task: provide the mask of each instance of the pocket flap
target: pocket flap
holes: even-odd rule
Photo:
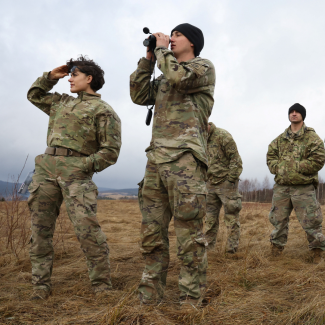
[[[105,242],[106,242],[107,238],[106,236],[101,229],[96,233],[96,238],[98,245],[100,245]]]
[[[40,184],[33,181],[29,186],[28,189],[29,193],[33,193],[36,192],[40,185]]]
[[[242,197],[242,194],[241,196],[238,192],[238,194],[228,195],[225,196],[230,200],[236,200]]]
[[[93,181],[89,180],[90,181],[83,181],[75,182],[71,185],[68,187],[70,195],[70,196],[75,197],[83,194],[84,193],[90,192],[98,189],[96,185],[95,185]]]
[[[310,205],[306,207],[307,214],[310,213],[312,213],[320,209],[320,204],[317,202],[316,204]]]
[[[186,193],[205,194],[205,195],[208,193],[206,185],[207,184],[203,181],[189,181],[186,180],[182,181],[177,181],[177,187],[180,193]]]

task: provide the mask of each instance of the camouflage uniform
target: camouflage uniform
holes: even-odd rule
[[[51,277],[54,255],[52,241],[56,221],[62,201],[65,201],[69,217],[73,225],[82,249],[86,256],[90,279],[94,287],[102,286],[111,287],[109,260],[109,250],[105,235],[102,231],[96,217],[97,204],[96,200],[98,194],[97,187],[92,180],[93,173],[101,171],[116,162],[119,154],[121,143],[120,119],[111,107],[101,99],[99,94],[89,94],[81,91],[76,98],[68,95],[48,92],[58,82],[47,78],[48,73],[44,73],[42,77],[38,78],[28,92],[28,99],[36,106],[49,116],[49,123],[47,141],[48,147],[67,148],[76,152],[81,157],[43,154],[36,157],[35,166],[36,170],[29,188],[30,194],[28,201],[32,219],[31,226],[32,232],[30,254],[32,266],[32,281],[36,289],[51,290]]]
[[[238,192],[238,179],[243,170],[241,157],[238,152],[236,144],[230,133],[225,130],[218,128],[210,121],[210,131],[208,141],[209,163],[207,189],[208,187],[206,225],[205,228],[206,236],[210,247],[214,247],[219,226],[219,216],[222,205],[224,205],[225,214],[224,219],[228,232],[228,237],[225,251],[233,253],[237,251],[240,235],[240,230],[239,213],[242,207],[241,200],[241,196]]]
[[[148,92],[150,78],[154,68],[154,63],[150,65],[150,61],[143,58],[139,61],[137,70],[131,75],[130,91],[133,102],[139,105],[156,104],[152,130],[152,139],[150,145],[146,150],[148,159],[144,179],[139,185],[139,202],[143,218],[141,230],[142,245],[141,249],[146,265],[139,287],[141,301],[153,302],[157,299],[161,299],[165,288],[169,258],[168,225],[173,215],[177,241],[177,254],[182,264],[179,279],[179,286],[182,298],[190,297],[196,299],[202,299],[206,284],[206,272],[207,262],[202,230],[202,220],[206,212],[206,166],[208,162],[206,143],[208,119],[212,111],[215,76],[214,65],[209,61],[198,57],[179,64],[173,56],[173,52],[163,47],[158,47],[155,51],[158,67],[163,73],[154,83],[154,89],[149,99]]]
[[[318,171],[324,166],[325,156],[324,143],[312,128],[306,127],[304,123],[302,127],[296,134],[292,132],[290,127],[282,134],[275,139],[269,146],[267,156],[267,164],[271,173],[276,175],[272,203],[272,207],[269,215],[269,219],[275,229],[271,232],[271,242],[279,247],[284,247],[287,241],[289,218],[293,208],[295,211],[298,219],[306,233],[310,249],[316,248],[325,249],[325,238],[322,232],[322,213],[316,197],[315,189],[318,185]]]

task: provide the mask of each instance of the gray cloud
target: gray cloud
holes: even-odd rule
[[[129,75],[135,70],[138,60],[146,53],[142,43],[145,36],[142,32],[142,27],[147,26],[153,31],[169,32],[176,25],[183,22],[189,22],[201,28],[205,36],[205,47],[200,55],[211,60],[216,65],[217,79],[215,93],[215,105],[210,119],[217,125],[231,132],[237,143],[244,162],[243,178],[257,178],[262,180],[266,174],[272,179],[264,162],[268,144],[288,126],[287,108],[298,101],[307,108],[306,124],[314,128],[321,138],[325,139],[325,131],[322,124],[325,118],[325,111],[322,107],[325,96],[325,85],[322,61],[325,51],[323,40],[325,23],[323,17],[325,6],[324,1],[313,1],[312,5],[304,1],[201,1],[167,1],[157,3],[145,1],[49,1],[19,1],[3,3],[0,15],[0,70],[2,74],[0,91],[1,105],[0,134],[1,164],[0,179],[5,181],[10,174],[18,174],[26,156],[31,155],[25,171],[33,169],[33,157],[45,151],[48,117],[27,101],[26,94],[33,81],[44,72],[63,64],[69,58],[82,54],[87,54],[101,65],[106,75],[106,83],[101,92],[102,98],[114,108],[122,120],[122,149],[118,163],[93,178],[98,185],[117,188],[134,187],[142,179],[146,162],[145,149],[149,144],[151,136],[151,128],[145,125],[146,108],[134,105],[129,98]],[[69,92],[67,77],[53,89],[58,92]],[[325,173],[323,169],[320,174],[325,178]],[[161,73],[156,68],[156,76]]]

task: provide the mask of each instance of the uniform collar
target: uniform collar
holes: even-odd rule
[[[289,139],[290,138],[297,138],[304,135],[305,131],[307,127],[306,126],[304,122],[300,130],[297,132],[296,133],[292,132],[291,127],[290,125],[286,130],[285,129],[284,136]]]
[[[96,93],[94,94],[90,94],[84,91],[82,91],[78,93],[78,98],[82,100],[101,99],[101,95]]]

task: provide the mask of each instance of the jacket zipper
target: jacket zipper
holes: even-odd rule
[[[82,102],[83,94],[84,93],[81,93],[80,100],[81,101],[77,103],[72,107],[71,111],[73,111],[76,106]]]

